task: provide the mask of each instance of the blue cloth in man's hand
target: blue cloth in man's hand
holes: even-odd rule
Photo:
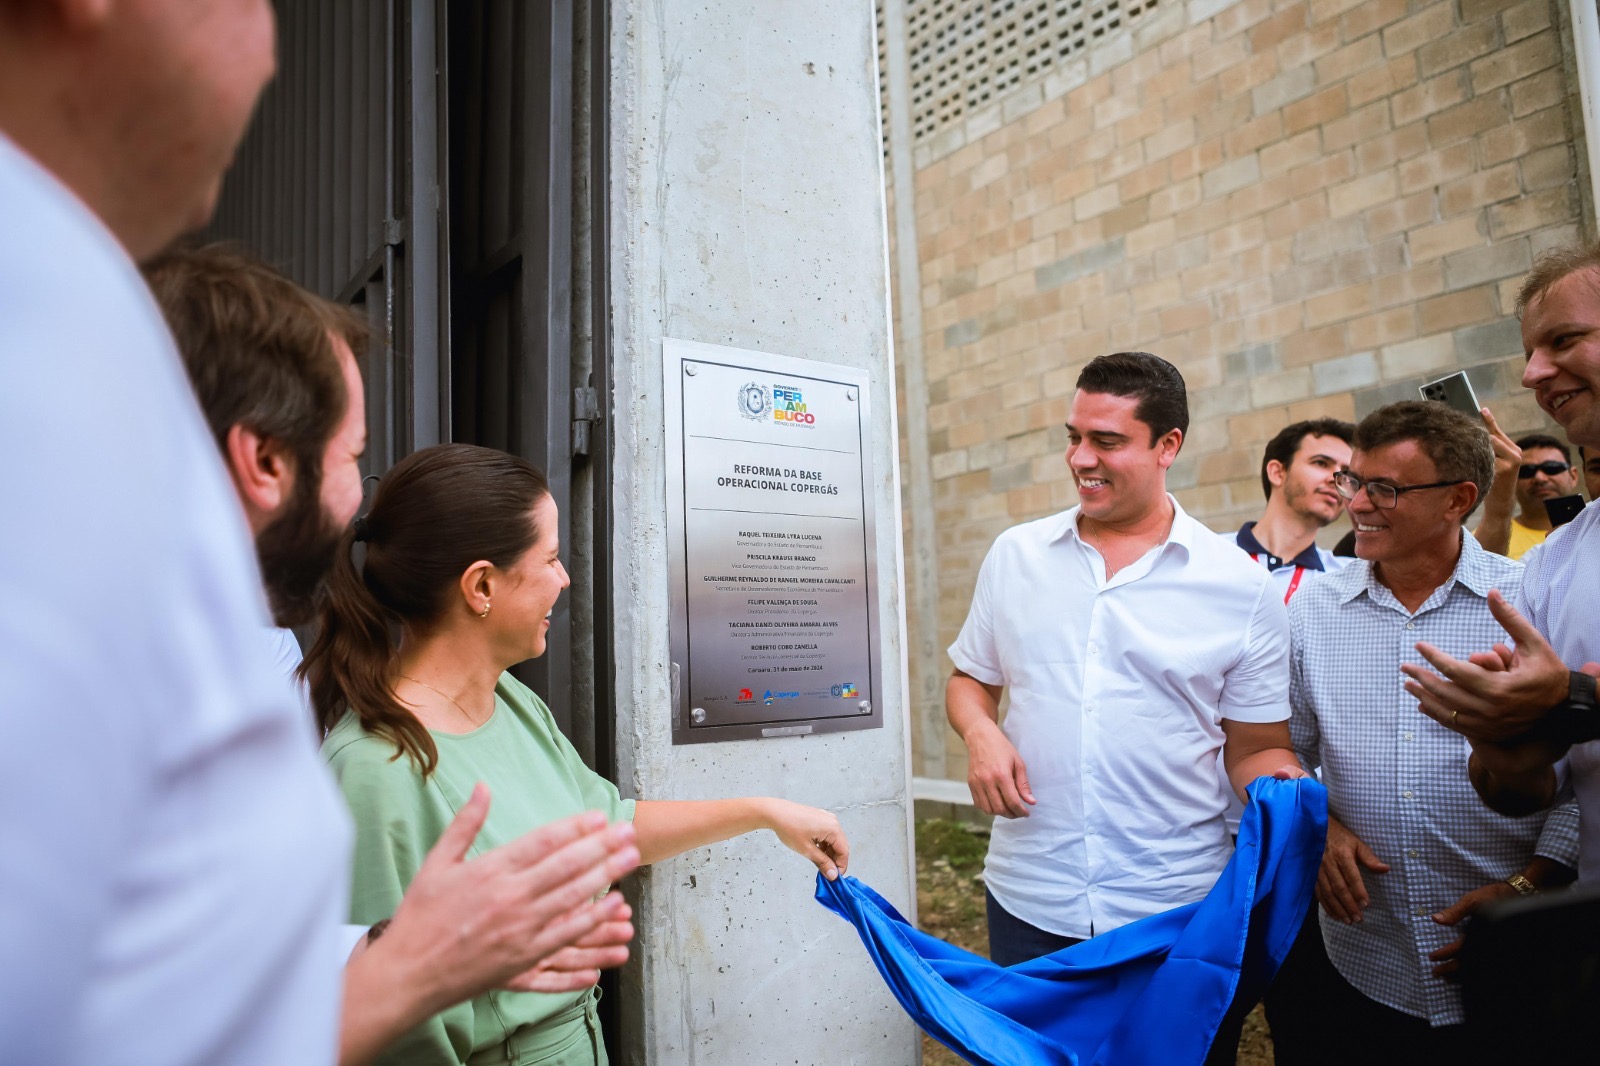
[[[1235,855],[1206,899],[1155,915],[1042,958],[1004,968],[915,929],[887,902],[856,878],[818,879],[816,900],[853,924],[896,998],[922,1028],[971,1062],[997,1066],[1201,1064],[1236,992],[1255,1000],[1265,991],[1294,941],[1311,901],[1326,835],[1326,791],[1312,778],[1285,781],[1263,778],[1251,784]]]

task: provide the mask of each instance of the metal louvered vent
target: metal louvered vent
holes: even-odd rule
[[[1001,99],[1017,89],[1045,76],[1059,64],[1090,52],[1101,43],[1118,36],[1158,9],[1161,0],[905,0],[913,137],[917,143]],[[880,80],[886,67],[884,17],[880,0],[878,8]],[[885,96],[889,88],[884,82],[880,87]]]

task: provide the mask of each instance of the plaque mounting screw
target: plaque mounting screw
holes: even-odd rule
[[[685,374],[689,376],[695,376],[697,373],[697,366],[693,364],[685,364],[684,369]]]
[[[872,709],[872,705],[870,701],[864,700],[858,704],[858,710],[862,713],[870,713]]]
[[[696,707],[691,710],[691,719],[696,724],[700,724],[704,722],[707,714],[703,708]]]
[[[856,398],[856,390],[850,387],[846,392],[846,399],[853,402]]]

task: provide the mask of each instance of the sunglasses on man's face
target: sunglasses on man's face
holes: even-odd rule
[[[1556,477],[1572,469],[1571,465],[1565,462],[1552,460],[1536,464],[1524,464],[1519,467],[1518,479],[1531,479],[1537,473],[1542,473],[1549,477]]]

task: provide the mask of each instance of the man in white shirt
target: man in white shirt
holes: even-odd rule
[[[334,1059],[342,962],[336,926],[346,903],[348,823],[295,697],[260,642],[269,617],[247,530],[165,327],[134,265],[210,215],[221,176],[273,64],[272,14],[267,0],[158,0],[73,4],[0,4],[0,440],[0,495],[23,508],[0,527],[0,707],[13,760],[0,781],[0,1046],[7,1061],[35,1063],[321,1063]]]
[[[946,693],[948,719],[969,748],[969,785],[978,808],[997,817],[986,864],[992,959],[1007,966],[1205,896],[1230,857],[1226,790],[1215,772],[1220,750],[1236,792],[1260,775],[1303,776],[1291,749],[1287,726],[1288,630],[1282,598],[1266,570],[1185,514],[1165,489],[1165,477],[1183,442],[1189,418],[1183,380],[1172,364],[1147,353],[1119,353],[1091,360],[1080,375],[1068,420],[1067,462],[1082,503],[1064,513],[1014,527],[999,537],[982,565],[967,622],[949,651],[955,666]],[[1217,1036],[1213,1061],[1233,1061],[1237,1030]],[[1011,698],[1003,728],[999,722],[1000,698],[1008,690]]]
[[[1487,804],[1503,813],[1516,814],[1548,805],[1557,793],[1556,763],[1567,757],[1580,815],[1579,883],[1600,884],[1600,716],[1595,680],[1600,674],[1600,509],[1591,504],[1576,519],[1552,533],[1529,557],[1520,589],[1521,613],[1497,594],[1490,596],[1490,609],[1513,640],[1459,660],[1424,641],[1416,648],[1439,673],[1408,663],[1406,687],[1425,714],[1467,736],[1473,748],[1467,771],[1474,787]],[[1555,249],[1539,261],[1524,282],[1517,301],[1527,362],[1522,384],[1534,390],[1540,407],[1564,428],[1569,441],[1591,451],[1600,447],[1600,245]]]
[[[357,361],[368,340],[365,322],[348,309],[319,298],[244,253],[214,246],[171,249],[145,265],[144,273],[178,343],[179,351],[253,533],[275,626],[266,631],[279,669],[290,678],[301,659],[287,626],[310,623],[341,537],[359,507],[362,490],[359,462],[366,443],[364,388]],[[556,993],[591,986],[600,968],[625,962],[631,927],[619,894],[588,906],[598,889],[628,872],[633,864],[630,827],[585,839],[572,826],[549,826],[506,848],[463,863],[460,855],[481,823],[484,804],[474,803],[423,867],[396,916],[347,966],[341,1060],[360,1062],[431,1014],[501,986]]]

